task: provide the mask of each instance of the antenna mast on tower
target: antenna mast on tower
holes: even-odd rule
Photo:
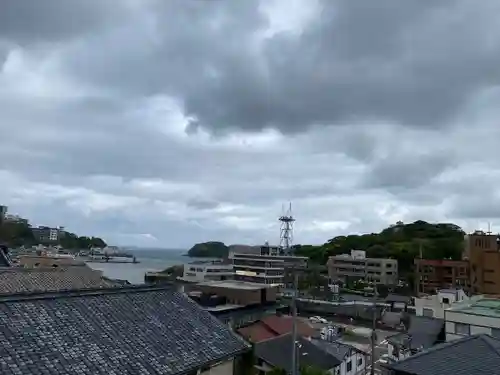
[[[283,209],[283,214],[278,218],[281,223],[280,230],[280,248],[283,253],[287,254],[291,254],[292,250],[293,242],[293,224],[295,220],[292,214],[292,205],[290,201],[288,210],[284,213],[284,206]]]

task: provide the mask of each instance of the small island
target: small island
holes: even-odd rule
[[[186,255],[190,257],[197,258],[226,258],[229,253],[229,247],[222,242],[210,241],[211,242],[198,243],[193,246],[187,253]]]

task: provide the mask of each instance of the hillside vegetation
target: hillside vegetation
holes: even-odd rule
[[[10,247],[18,247],[22,246],[29,247],[39,243],[34,236],[30,225],[24,223],[4,222],[0,224],[0,243],[3,243]],[[87,249],[90,247],[103,247],[107,246],[106,242],[102,239],[98,237],[93,237],[79,236],[70,232],[66,232],[63,238],[56,242],[46,243],[52,245],[60,245],[66,249]]]
[[[348,254],[353,249],[366,251],[368,257],[379,258],[386,257],[398,260],[400,273],[411,271],[415,258],[419,257],[421,249],[423,258],[432,259],[442,259],[447,258],[457,260],[461,259],[465,232],[458,225],[447,223],[438,223],[434,224],[423,221],[418,221],[408,224],[399,223],[383,230],[379,233],[356,235],[338,236],[331,239],[321,246],[298,245],[295,254],[308,256],[314,263],[325,264],[330,256],[341,254]]]
[[[229,251],[229,247],[224,244],[225,243],[214,241],[210,241],[212,242],[197,243],[188,251],[187,255],[191,257],[212,258],[224,258],[228,256]]]
[[[449,223],[430,223],[423,221],[417,221],[409,224],[398,223],[377,233],[357,235],[338,236],[329,240],[324,244],[319,246],[307,245],[295,245],[295,254],[309,257],[312,263],[323,265],[327,262],[329,256],[347,254],[352,250],[365,250],[367,257],[380,258],[392,258],[398,260],[400,273],[404,274],[412,269],[415,258],[419,257],[420,251],[425,259],[449,259],[460,260],[463,249],[463,242],[465,233],[459,226]],[[230,248],[221,242],[198,243],[189,250],[188,255],[194,257],[226,257]]]

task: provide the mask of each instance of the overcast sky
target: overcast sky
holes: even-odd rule
[[[500,1],[496,0],[263,0],[259,1],[237,0],[0,0],[0,202],[9,206],[9,211],[30,218],[34,224],[63,225],[79,234],[103,236],[109,243],[145,246],[186,247],[203,240],[256,244],[279,241],[279,217],[283,203],[293,201],[296,243],[322,243],[335,235],[377,231],[399,220],[452,221],[470,230],[489,225],[500,231]]]

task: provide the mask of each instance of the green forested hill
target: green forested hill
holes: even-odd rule
[[[191,257],[219,258],[223,258],[228,256],[229,249],[230,248],[221,242],[213,241],[211,242],[197,243],[188,251],[187,255]]]
[[[411,269],[415,258],[418,257],[421,249],[423,257],[429,259],[440,259],[447,258],[460,260],[463,248],[463,241],[465,233],[461,228],[454,224],[446,223],[430,223],[423,221],[418,221],[408,224],[399,223],[383,230],[379,233],[356,235],[338,236],[331,239],[321,246],[298,245],[295,254],[307,256],[316,263],[325,264],[329,256],[347,253],[352,249],[367,251],[367,256],[376,258],[385,257],[397,259],[399,264],[399,270],[403,273]]]

